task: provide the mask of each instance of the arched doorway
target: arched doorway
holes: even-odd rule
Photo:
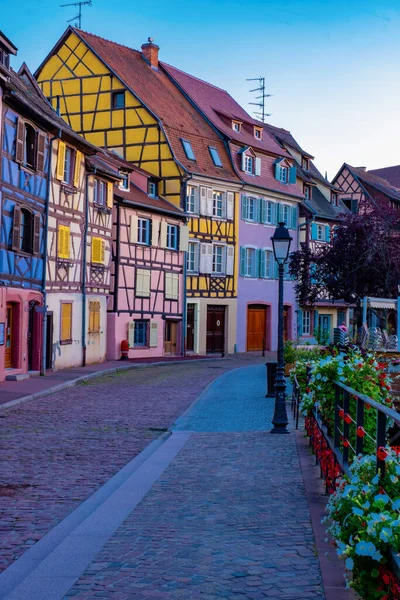
[[[267,331],[267,306],[260,304],[252,304],[248,306],[247,313],[247,351],[262,351],[267,345],[266,335]]]

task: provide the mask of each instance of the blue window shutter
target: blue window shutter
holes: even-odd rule
[[[298,311],[298,335],[299,337],[303,335],[302,325],[303,319],[303,312],[300,308]]]
[[[279,279],[279,267],[277,262],[275,260],[274,263],[274,277],[275,279]]]
[[[251,276],[254,277],[258,277],[258,262],[257,258],[258,258],[257,254],[257,250],[253,249],[251,251]]]
[[[246,220],[247,216],[248,199],[247,197],[243,195],[242,198],[241,211],[242,219]]]
[[[325,228],[325,240],[326,242],[330,242],[331,238],[330,233],[330,229],[329,225],[326,225]]]
[[[260,201],[259,199],[255,199],[253,200],[254,204],[254,216],[253,220],[256,222],[259,222],[260,208]]]
[[[260,222],[262,223],[266,223],[267,219],[267,204],[266,200],[262,199],[259,200],[260,208]]]
[[[264,250],[260,249],[256,252],[258,252],[258,266],[259,264],[258,271],[258,275],[261,279],[266,277],[266,255]]]
[[[273,251],[268,251],[268,265],[267,277],[271,279],[273,279],[274,275],[274,267],[275,261]]]
[[[273,225],[276,224],[276,205],[275,203],[271,203],[271,222]]]
[[[316,223],[312,223],[311,226],[311,238],[312,240],[316,240],[317,238],[317,225]]]
[[[296,182],[296,176],[297,170],[295,166],[294,166],[289,169],[289,184],[295,184]]]
[[[291,228],[295,230],[297,229],[297,206],[293,206],[292,208],[291,206]]]
[[[276,203],[276,224],[278,224],[281,220],[283,216],[282,206],[280,203]]]
[[[319,319],[319,315],[318,310],[315,310],[314,313],[314,332],[317,327],[318,329]]]
[[[240,273],[238,273],[242,276],[245,276],[246,268],[246,248],[244,247],[240,247]]]
[[[275,166],[275,179],[279,181],[281,180],[281,176],[280,163],[276,163]]]
[[[150,233],[151,227],[151,222],[149,219],[146,223],[146,244],[149,245],[150,243],[150,239],[151,231]]]

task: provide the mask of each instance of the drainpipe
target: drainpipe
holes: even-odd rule
[[[51,184],[51,177],[52,155],[53,142],[61,137],[61,130],[58,130],[58,134],[50,139],[49,146],[48,157],[47,180],[47,185],[45,203],[44,243],[43,264],[42,288],[43,300],[43,309],[42,332],[42,358],[40,368],[40,375],[45,377],[46,373],[47,351],[46,345],[47,337],[47,303],[46,283],[47,281],[46,272],[48,252],[47,250],[48,236],[49,203]]]
[[[83,249],[82,254],[83,258],[82,267],[82,367],[86,366],[86,350],[87,346],[86,339],[87,341],[86,330],[86,307],[87,303],[86,282],[86,278],[87,260],[86,256],[87,250],[87,237],[89,214],[88,191],[89,174],[85,173],[85,195],[84,199],[85,205],[84,231],[83,238]],[[94,174],[96,173],[96,169],[94,169]]]
[[[187,276],[187,257],[188,253],[186,250],[183,257],[183,304],[182,311],[183,309],[182,328],[182,337],[181,335],[182,342],[181,355],[184,356],[186,355],[187,331],[187,284],[186,280]],[[191,174],[183,181],[184,202],[186,202],[187,194],[187,182],[193,178]],[[183,207],[186,213],[186,206]]]

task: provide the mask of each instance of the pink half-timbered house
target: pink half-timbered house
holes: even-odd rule
[[[158,180],[135,166],[121,185],[114,188],[113,259],[111,282],[111,294],[108,313],[108,334],[107,355],[109,359],[118,359],[121,355],[121,341],[129,340],[129,358],[156,357],[183,353],[183,324],[185,300],[184,258],[188,247],[188,229],[184,212],[158,195]]]

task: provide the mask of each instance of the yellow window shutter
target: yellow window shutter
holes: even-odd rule
[[[56,178],[61,181],[64,179],[64,170],[65,160],[66,148],[66,144],[60,140],[58,146],[58,154],[57,161],[56,174]]]
[[[58,227],[58,253],[57,253],[59,258],[64,258],[64,226],[60,225]]]
[[[94,312],[93,307],[94,309],[94,304],[95,303],[91,302],[89,304],[89,333],[92,333],[94,330],[94,323],[93,325],[94,317]]]
[[[76,151],[75,158],[74,174],[73,185],[78,188],[80,184],[80,173],[82,158],[82,154],[80,151]]]
[[[61,340],[63,341],[70,340],[72,336],[72,303],[62,303],[61,327]]]
[[[100,261],[103,265],[105,261],[105,242],[104,240],[100,240],[100,250],[101,254],[100,257]]]
[[[100,331],[100,302],[96,302],[95,305],[95,312],[94,317],[95,315],[94,322],[94,329],[96,333],[99,333]]]
[[[107,185],[107,206],[108,208],[112,208],[113,206],[113,184],[112,182],[108,182]]]
[[[63,257],[65,258],[69,258],[70,256],[70,227],[66,226],[64,226],[64,244]]]
[[[100,238],[93,237],[92,240],[92,262],[95,263],[102,263],[102,254],[104,258],[103,240]]]

